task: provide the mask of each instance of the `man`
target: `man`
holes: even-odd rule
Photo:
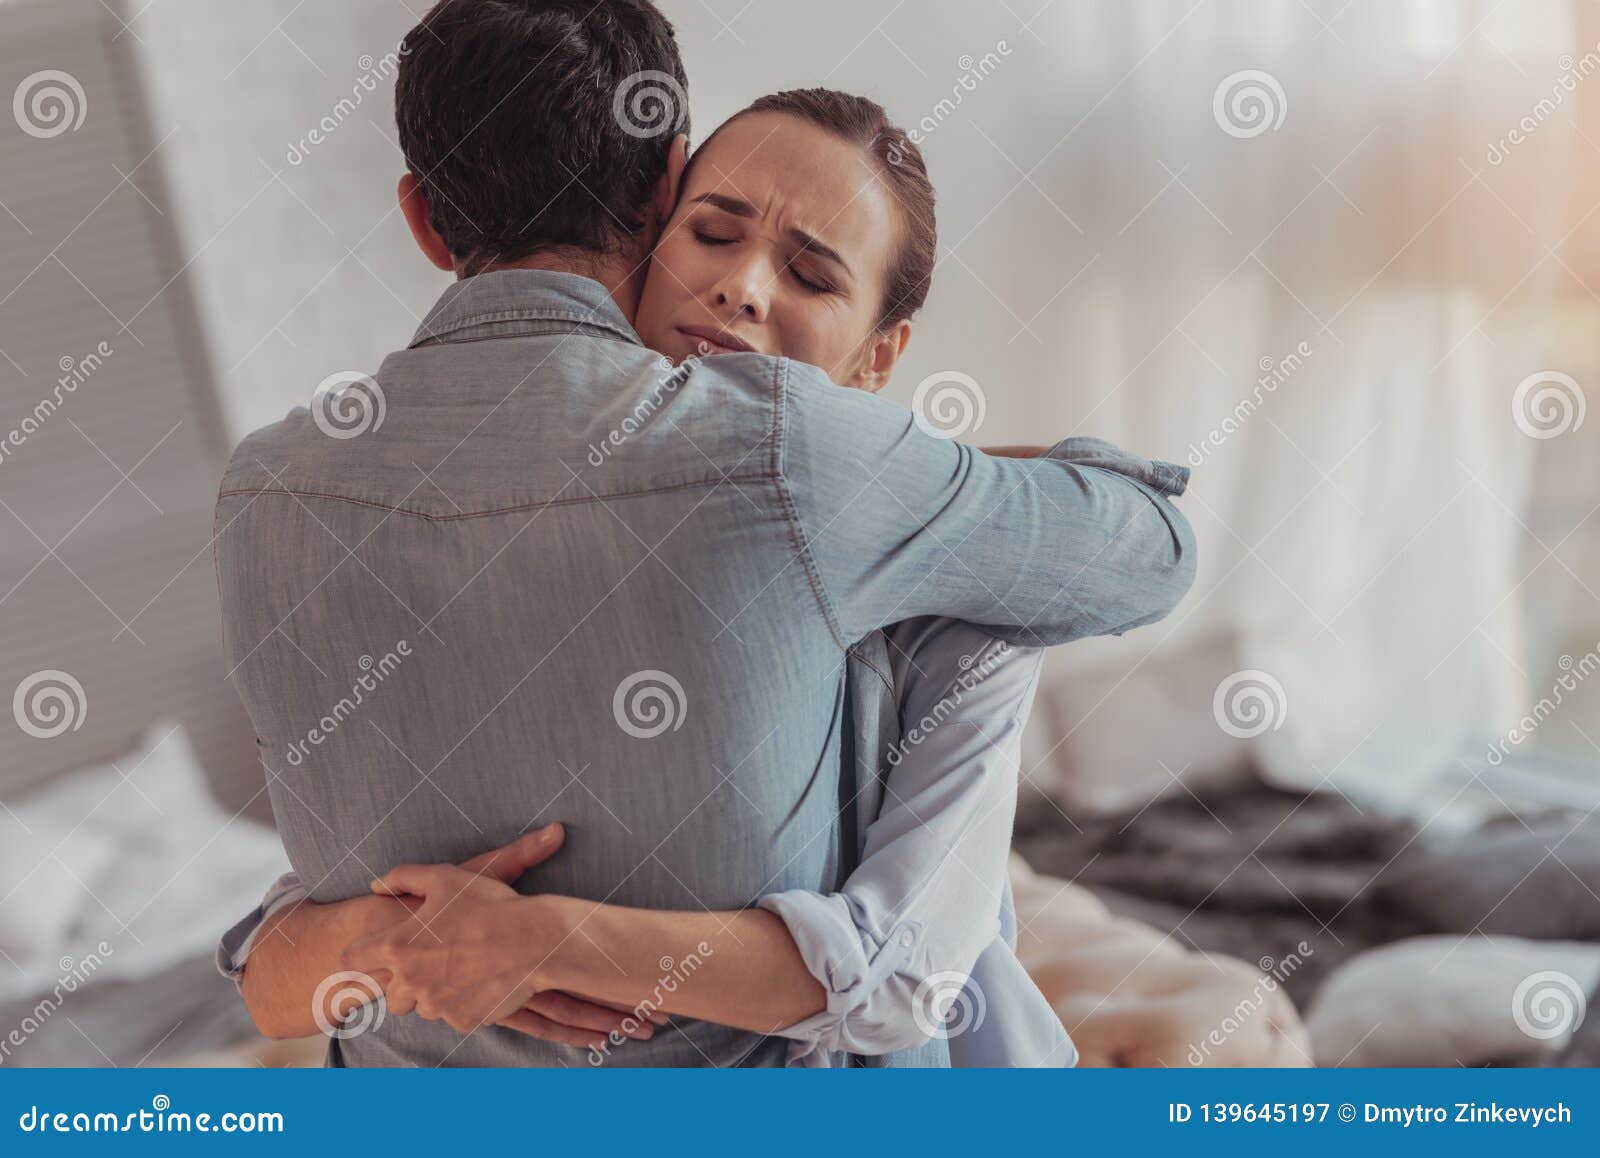
[[[903,409],[833,384],[817,369],[751,354],[703,360],[669,378],[630,328],[646,261],[675,202],[688,146],[683,135],[645,135],[614,107],[641,74],[682,91],[686,80],[669,25],[647,0],[444,0],[407,39],[396,106],[407,167],[400,203],[422,252],[457,277],[408,346],[326,412],[300,412],[245,439],[219,493],[217,557],[228,661],[258,733],[276,816],[293,864],[314,902],[279,917],[257,947],[287,970],[407,916],[398,900],[367,895],[369,882],[401,862],[457,862],[549,821],[563,820],[565,845],[524,839],[488,871],[502,880],[538,861],[540,897],[520,897],[489,879],[423,906],[411,935],[432,937],[459,984],[487,989],[511,1011],[546,996],[545,1040],[492,1023],[460,1037],[445,1010],[391,988],[391,1017],[370,1032],[332,1042],[334,1064],[563,1064],[569,1057],[557,1026],[647,1000],[670,973],[673,1014],[705,1021],[628,1044],[626,1064],[783,1064],[782,1031],[830,1009],[854,980],[814,977],[780,916],[749,905],[774,892],[834,889],[855,854],[842,839],[841,758],[846,651],[871,630],[921,614],[966,618],[1005,640],[1041,645],[1134,626],[1165,615],[1191,582],[1195,556],[1188,526],[1168,501],[1163,468],[1098,446],[1065,443],[1036,462],[995,459],[921,432]],[[341,427],[353,404],[371,421]]]

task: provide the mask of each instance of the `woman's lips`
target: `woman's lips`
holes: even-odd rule
[[[678,331],[696,342],[696,351],[701,355],[744,352],[753,352],[755,348],[749,343],[733,334],[712,327],[694,326],[679,326]]]

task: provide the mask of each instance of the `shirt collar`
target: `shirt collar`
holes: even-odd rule
[[[545,270],[511,269],[491,272],[460,280],[448,287],[423,321],[409,346],[455,341],[463,331],[483,325],[513,323],[505,332],[516,333],[515,322],[555,321],[600,328],[634,344],[643,344],[603,284],[581,275]]]

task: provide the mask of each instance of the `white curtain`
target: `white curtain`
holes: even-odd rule
[[[1256,762],[1274,782],[1405,802],[1512,725],[1547,678],[1528,648],[1526,575],[1546,552],[1533,540],[1534,500],[1596,493],[1600,414],[1555,439],[1529,436],[1545,389],[1543,422],[1574,421],[1584,385],[1596,404],[1597,297],[1594,178],[1600,135],[1582,109],[1600,99],[1592,15],[1572,3],[1358,2],[1346,6],[1281,3],[1055,4],[1032,27],[1059,54],[1019,51],[1006,66],[1029,71],[1012,117],[986,128],[1003,185],[1044,160],[990,224],[987,245],[960,255],[969,275],[1017,308],[1007,375],[1051,386],[990,394],[994,411],[1018,430],[1092,432],[1196,467],[1186,509],[1201,535],[1201,573],[1192,596],[1170,621],[1122,639],[1054,654],[1030,758],[1034,780],[1081,804],[1144,803],[1152,792]],[[1572,376],[1531,384],[1522,425],[1512,412],[1519,383],[1545,371]]]

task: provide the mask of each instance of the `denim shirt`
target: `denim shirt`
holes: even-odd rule
[[[407,861],[458,861],[551,819],[567,823],[567,847],[518,886],[658,910],[742,908],[773,892],[834,890],[849,868],[840,775],[848,648],[878,628],[917,615],[959,616],[1010,642],[1039,646],[1129,628],[1165,615],[1193,580],[1193,537],[1166,494],[1183,486],[1181,469],[1130,457],[1093,440],[1069,440],[1038,461],[997,460],[920,430],[907,412],[872,396],[837,388],[813,367],[746,353],[668,367],[644,346],[597,282],[553,272],[503,271],[458,282],[445,293],[408,348],[387,357],[362,396],[368,421],[344,428],[350,406],[300,411],[244,440],[230,462],[218,499],[216,552],[227,663],[256,730],[273,806],[291,863],[314,901],[358,896],[388,866]],[[462,1039],[443,1024],[396,1016],[331,1046],[335,1064],[587,1064],[584,1052],[494,1027]],[[670,1031],[614,1050],[607,1065],[784,1064],[785,1039],[683,1020]]]

